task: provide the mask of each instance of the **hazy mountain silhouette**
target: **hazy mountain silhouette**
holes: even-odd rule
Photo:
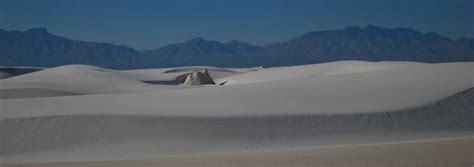
[[[0,30],[0,65],[7,66],[43,66],[47,67],[68,64],[86,64],[102,66],[114,68],[120,68],[123,66],[133,62],[140,58],[140,54],[135,49],[125,46],[120,46],[104,43],[76,41],[50,34],[45,28],[35,28],[23,32],[15,31],[10,31]]]
[[[287,42],[272,44],[265,46],[267,51],[263,59],[269,61],[269,65],[285,65],[315,63],[342,60],[358,60],[376,61],[395,60],[400,61],[439,62],[462,61],[474,61],[474,50],[473,43],[474,39],[470,38],[461,38],[454,41],[450,39],[439,35],[435,33],[422,33],[410,28],[398,28],[390,29],[372,26],[368,26],[367,28],[363,29],[359,27],[350,27],[340,30],[322,31],[318,31],[307,33],[300,37],[291,40]]]
[[[195,38],[182,43],[168,45],[154,50],[143,51],[142,53],[144,57],[149,60],[147,66],[152,66],[157,62],[161,62],[163,66],[181,66],[200,65],[223,66],[246,66],[251,65],[244,61],[250,57],[263,52],[263,48],[234,40],[224,44],[217,41],[209,41],[202,38]]]
[[[45,28],[31,29],[23,32],[0,30],[0,66],[39,66],[48,67],[69,64],[86,64],[119,69],[203,65],[230,67],[259,66],[279,66],[308,64],[342,60],[356,60],[379,61],[390,60],[428,62],[434,63],[441,62],[466,61],[474,61],[474,39],[465,37],[453,40],[434,33],[422,33],[410,28],[384,28],[373,26],[369,26],[365,28],[352,27],[336,30],[310,32],[286,42],[276,43],[260,47],[235,40],[224,43],[197,38],[180,43],[168,45],[157,49],[138,51],[127,46],[93,42],[76,41],[50,34]]]

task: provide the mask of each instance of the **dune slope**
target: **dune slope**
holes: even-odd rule
[[[239,151],[250,151],[272,149],[287,149],[328,145],[398,141],[443,137],[470,135],[474,135],[474,89],[469,89],[436,103],[422,107],[407,110],[392,112],[341,114],[298,115],[221,117],[180,117],[158,116],[112,115],[72,115],[7,119],[1,121],[1,134],[9,134],[2,137],[2,155],[5,161],[43,161],[121,159],[139,158],[181,154]]]
[[[183,156],[189,154],[290,150],[312,147],[366,143],[393,142],[474,135],[474,63],[455,63],[429,64],[406,62],[382,62],[376,63],[352,61],[289,67],[236,69],[207,67],[212,78],[225,85],[185,87],[173,83],[179,78],[203,67],[189,67],[120,71],[80,65],[62,66],[0,80],[0,135],[0,161],[7,163],[30,163],[64,161],[80,161],[154,158],[168,156]]]
[[[474,86],[474,77],[472,77],[474,67],[474,63],[446,63],[440,64],[414,66],[407,68],[397,68],[364,72],[329,75],[306,76],[294,79],[275,80],[263,82],[243,84],[206,87],[199,87],[191,89],[182,89],[183,87],[169,91],[163,91],[155,92],[168,85],[156,85],[159,88],[150,90],[141,86],[149,87],[154,85],[141,83],[135,80],[126,80],[122,78],[117,78],[113,80],[100,80],[100,84],[89,87],[85,84],[64,84],[78,89],[86,89],[97,93],[107,91],[116,92],[116,88],[122,91],[135,91],[141,89],[147,91],[121,94],[106,94],[79,96],[9,100],[0,100],[3,110],[3,119],[7,118],[80,114],[121,114],[144,115],[193,116],[227,116],[295,114],[297,115],[327,113],[381,112],[407,109],[430,104]],[[304,66],[303,68],[313,68],[313,66]],[[351,61],[345,64],[351,66]]]
[[[0,91],[1,94],[0,99],[26,98],[41,97],[51,97],[77,95],[104,94],[125,93],[145,92],[181,89],[182,87],[178,86],[186,76],[196,70],[205,69],[210,69],[209,72],[213,78],[220,78],[240,74],[251,69],[228,69],[212,67],[184,67],[157,69],[127,70],[112,70],[86,65],[67,65],[30,73],[11,78],[0,80]],[[0,73],[0,79],[4,76],[8,78],[7,74]]]

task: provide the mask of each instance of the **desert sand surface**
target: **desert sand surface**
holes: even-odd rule
[[[9,99],[41,97],[50,97],[80,95],[103,94],[132,93],[147,92],[154,92],[167,90],[184,89],[177,84],[179,84],[177,80],[187,77],[186,75],[197,69],[209,69],[209,73],[216,79],[235,75],[254,70],[253,68],[237,69],[229,69],[203,66],[174,68],[152,69],[130,70],[114,70],[86,65],[67,65],[54,68],[42,70],[34,73],[29,73],[6,79],[0,80],[0,91],[2,91],[1,99]]]
[[[380,62],[389,69],[379,67],[379,63],[365,62],[365,66],[359,67],[360,62],[351,61],[301,66],[288,67],[286,74],[282,73],[271,68],[248,72],[219,79],[223,82],[228,81],[225,85],[206,86],[189,88],[176,85],[148,84],[132,78],[115,71],[89,66],[76,65],[59,67],[6,79],[0,81],[0,89],[4,91],[9,90],[16,90],[8,93],[26,94],[25,90],[47,89],[79,94],[85,96],[56,96],[58,91],[51,92],[51,96],[47,98],[25,98],[14,100],[2,100],[3,114],[2,119],[26,116],[41,116],[83,114],[125,114],[140,115],[201,116],[231,116],[254,115],[316,114],[321,113],[332,114],[336,113],[375,112],[393,111],[412,108],[430,104],[470,88],[474,87],[474,63],[453,63],[431,64],[388,62]],[[263,74],[258,78],[270,77],[268,81],[262,82],[248,83],[249,78],[244,77],[253,73]],[[154,77],[156,81],[171,81],[174,77],[168,77],[169,73],[161,73]],[[361,72],[349,72],[354,70],[343,71],[349,68],[363,68],[372,70]],[[296,78],[282,79],[284,75],[292,76],[290,74],[301,75]],[[234,79],[241,75],[246,75],[241,79]],[[331,69],[323,73],[321,69]],[[174,74],[176,78],[183,74]],[[156,110],[152,110],[157,106],[161,106]],[[31,105],[20,105],[27,103]]]
[[[358,151],[350,149],[381,149],[379,156],[395,158],[380,162],[388,166],[425,165],[466,165],[463,159],[452,159],[457,155],[462,158],[473,153],[459,150],[461,148],[472,148],[471,140],[464,142],[441,142],[454,147],[455,151],[442,147],[451,155],[441,156],[432,151],[421,156],[422,162],[400,153],[404,151],[422,154],[418,150],[442,149],[433,144],[401,144],[405,142],[474,136],[474,62],[432,64],[409,62],[378,62],[342,61],[320,64],[272,68],[224,68],[200,66],[156,69],[114,70],[85,65],[69,65],[41,70],[0,80],[0,161],[6,164],[34,164],[58,162],[75,162],[120,163],[157,163],[194,163],[171,158],[161,159],[167,157],[199,156],[237,153],[228,156],[222,155],[222,161],[212,161],[213,155],[196,161],[202,163],[211,162],[218,166],[246,165],[263,163],[257,166],[293,165],[283,163],[287,154],[289,163],[297,154],[314,159],[311,155],[333,156],[335,162],[341,159],[342,165],[376,163],[373,152],[369,152],[359,161],[354,157]],[[184,86],[180,84],[187,75],[206,68],[217,85]],[[388,146],[351,146],[344,149],[332,146],[368,144],[376,143],[396,143]],[[323,165],[327,162],[306,160],[293,166],[313,166],[318,163]],[[245,157],[254,157],[253,152],[258,152],[255,156],[270,159],[246,161]],[[327,152],[322,149],[302,151],[314,147],[332,147]],[[152,159],[141,161],[127,161],[137,159]],[[407,147],[421,148],[411,150]]]
[[[187,116],[104,114],[78,114],[15,118],[1,120],[0,125],[1,134],[9,134],[2,136],[2,160],[6,162],[36,162],[90,160],[106,160],[140,158],[148,158],[188,154],[243,151],[280,150],[320,146],[369,143],[394,142],[473,135],[474,121],[474,89],[469,89],[433,104],[407,110],[387,112],[341,114],[285,115],[249,116]]]
[[[194,155],[170,157],[166,157],[154,159],[125,160],[70,162],[43,163],[31,164],[3,164],[3,167],[106,167],[152,167],[156,166],[179,167],[220,167],[224,166],[241,167],[260,167],[264,166],[287,167],[312,167],[316,166],[333,167],[398,167],[402,166],[407,167],[472,167],[474,164],[474,137],[459,138],[419,141],[400,143],[374,144],[367,145],[345,146],[330,147],[299,150],[259,152],[237,153],[227,153],[203,155]]]

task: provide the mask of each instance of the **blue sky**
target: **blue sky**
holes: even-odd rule
[[[77,40],[107,42],[118,44],[123,44],[140,49],[152,49],[168,44],[180,42],[197,37],[225,42],[236,39],[253,44],[261,45],[269,43],[285,41],[311,31],[334,29],[339,29],[354,25],[363,27],[370,24],[385,27],[411,27],[424,32],[435,32],[453,39],[462,36],[474,37],[474,0],[303,0],[154,0],[7,0],[0,0],[0,28],[10,30],[24,30],[37,27],[46,27],[51,33]]]

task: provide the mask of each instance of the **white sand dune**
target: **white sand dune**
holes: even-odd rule
[[[103,160],[152,158],[174,155],[275,150],[285,150],[332,145],[405,141],[425,139],[474,135],[474,63],[455,63],[429,64],[405,62],[383,62],[375,63],[355,61],[344,61],[331,63],[290,67],[237,69],[209,68],[212,77],[226,85],[185,88],[178,85],[160,84],[160,82],[171,82],[180,76],[203,67],[191,67],[160,69],[117,71],[89,66],[76,65],[54,68],[1,80],[0,90],[24,91],[53,90],[46,98],[23,98],[29,95],[23,92],[26,96],[0,99],[0,130],[1,138],[0,158],[5,163]],[[63,96],[56,90],[80,94],[76,96]],[[154,84],[148,84],[143,81],[158,81]]]
[[[403,141],[419,139],[474,135],[474,89],[469,89],[431,105],[401,111],[370,113],[336,114],[260,116],[204,117],[187,117],[131,115],[133,111],[128,115],[95,114],[91,115],[63,115],[19,118],[2,120],[0,128],[2,134],[10,134],[2,137],[2,154],[6,162],[35,162],[87,160],[102,160],[148,158],[172,155],[223,152],[270,150],[279,150],[330,145]]]
[[[130,114],[132,110],[134,115],[202,116],[227,116],[260,115],[308,114],[337,113],[378,112],[401,110],[430,104],[474,86],[473,68],[474,63],[448,63],[430,65],[426,64],[409,68],[395,68],[388,70],[383,70],[355,73],[311,77],[307,76],[295,79],[277,80],[257,83],[206,87],[187,89],[179,89],[171,91],[130,93],[124,94],[105,95],[74,96],[66,98],[60,97],[8,100],[0,101],[4,110],[3,118],[12,118],[28,116],[43,116],[81,114]],[[141,89],[149,92],[153,85],[159,90],[168,85],[154,85],[141,83],[135,80],[129,80],[125,77],[119,77],[114,73],[105,73],[99,84],[90,85],[81,82],[85,78],[79,77],[77,82],[71,82],[74,87],[65,90],[78,89],[83,92],[71,91],[85,94],[92,93],[136,91]],[[7,80],[21,79],[19,76]],[[67,80],[61,79],[69,83],[74,79]],[[39,77],[36,81],[47,77]],[[48,79],[54,79],[55,75]],[[348,62],[349,66],[353,62]]]
[[[0,91],[3,95],[0,98],[17,98],[40,97],[48,97],[74,95],[103,94],[122,93],[145,92],[180,89],[182,88],[177,81],[180,78],[184,79],[187,75],[195,70],[202,69],[211,69],[210,73],[213,78],[221,78],[239,74],[249,69],[228,69],[212,67],[191,67],[173,68],[155,69],[133,70],[122,70],[124,71],[106,69],[87,65],[68,65],[40,71],[2,80],[0,82]]]
[[[4,167],[112,167],[154,167],[158,166],[175,167],[193,167],[197,166],[214,167],[230,166],[235,167],[260,167],[264,166],[281,167],[312,167],[316,166],[333,167],[421,167],[472,167],[474,164],[474,149],[465,149],[474,147],[474,137],[467,137],[465,138],[459,138],[421,141],[398,143],[329,147],[321,148],[293,150],[262,152],[228,153],[181,156],[164,157],[149,159],[125,160],[93,161],[39,163],[11,164],[4,164]]]
[[[81,65],[68,65],[22,75],[6,79],[0,81],[0,90],[5,94],[11,94],[3,97],[16,97],[11,93],[21,97],[28,97],[28,95],[33,95],[29,97],[41,96],[45,97],[66,95],[83,94],[99,94],[122,93],[141,92],[167,90],[172,89],[172,87],[167,85],[151,85],[120,74],[112,70],[105,69],[91,66]],[[58,92],[70,92],[65,94],[57,93]],[[37,95],[38,91],[44,92]]]
[[[264,70],[259,70],[255,72],[224,78],[220,78],[221,81],[229,81],[226,85],[233,84],[237,84],[254,83],[278,80],[293,79],[299,79],[303,78],[333,75],[340,74],[349,74],[392,69],[411,68],[423,68],[423,66],[429,65],[424,63],[410,62],[376,62],[354,61],[340,61],[338,62],[333,62],[320,64],[308,65],[297,66],[283,67],[269,68]]]

